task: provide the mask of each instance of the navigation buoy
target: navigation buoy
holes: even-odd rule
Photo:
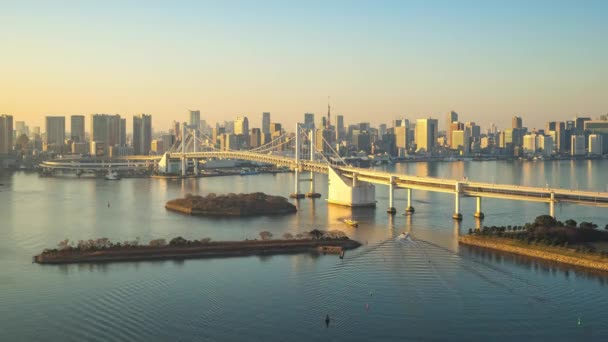
[[[579,316],[577,323],[578,326],[581,326],[581,319]]]
[[[108,209],[110,207],[110,203],[108,200],[107,205]]]

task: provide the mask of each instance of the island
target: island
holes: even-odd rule
[[[232,193],[224,195],[218,195],[211,193],[206,196],[187,194],[184,198],[174,199],[167,202],[165,206],[167,210],[178,212],[191,215],[235,217],[248,216],[269,215],[295,213],[297,210],[295,206],[288,201],[286,197],[268,195],[260,192],[246,194],[236,194]]]
[[[67,239],[59,243],[57,249],[46,249],[41,253],[33,257],[33,262],[40,264],[100,263],[128,261],[178,260],[200,258],[228,257],[284,254],[305,253],[340,254],[341,258],[346,250],[354,249],[362,245],[358,242],[350,239],[341,231],[325,231],[315,230],[294,236],[286,232],[281,239],[272,239],[272,234],[266,231],[260,233],[260,240],[229,241],[220,241],[214,242],[207,238],[196,240],[188,240],[181,237],[172,238],[168,243],[165,239],[152,240],[146,245],[139,244],[139,240],[113,243],[108,238],[80,240],[76,245]]]
[[[570,219],[564,222],[558,221],[548,215],[541,215],[536,218],[534,222],[521,226],[484,227],[476,230],[469,229],[469,235],[459,236],[459,243],[467,245],[516,254],[596,270],[608,271],[608,224],[604,230],[599,230],[596,224],[589,222],[582,222],[577,226],[577,221]]]

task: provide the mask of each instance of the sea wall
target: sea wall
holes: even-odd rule
[[[593,269],[608,271],[608,258],[605,262],[598,257],[596,261],[596,257],[583,255],[577,256],[566,255],[556,248],[555,251],[550,251],[550,247],[543,247],[540,249],[533,245],[527,246],[523,246],[513,245],[514,241],[510,239],[499,238],[495,237],[487,237],[471,235],[459,237],[459,243],[484,248],[512,253],[566,264]]]

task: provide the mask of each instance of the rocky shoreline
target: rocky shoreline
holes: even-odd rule
[[[190,215],[205,216],[235,217],[267,215],[276,215],[294,213],[297,211],[296,207],[285,198],[280,196],[273,196],[262,193],[253,193],[249,194],[233,194],[221,195],[209,194],[205,197],[196,195],[188,195],[184,198],[171,200],[166,203],[165,208],[168,210]]]

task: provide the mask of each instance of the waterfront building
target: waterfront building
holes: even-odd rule
[[[155,139],[151,141],[151,152],[156,155],[160,155],[164,153],[165,149],[163,143],[163,141],[158,139]]]
[[[96,155],[100,150],[99,146],[110,147],[108,146],[124,145],[126,142],[126,132],[124,139],[122,136],[122,132],[123,122],[118,114],[114,115],[104,114],[92,114],[90,120],[90,132],[91,136],[90,139],[92,143],[94,140],[97,144],[91,144],[91,155]],[[126,120],[124,126],[126,126]]]
[[[546,135],[538,135],[537,137],[537,141],[536,146],[538,151],[538,149],[542,150],[542,154],[546,156],[549,156],[553,154],[554,146],[554,139],[552,136]]]
[[[135,155],[148,155],[151,149],[152,125],[152,115],[141,114],[133,116],[133,144],[132,144]]]
[[[0,154],[8,154],[12,152],[13,148],[13,116],[9,115],[0,115]]]
[[[427,119],[417,119],[416,124],[416,134],[415,138],[416,146],[417,151],[424,151],[428,153],[432,153],[434,149],[437,140],[438,130],[437,120],[429,118]]]
[[[29,130],[27,126],[24,121],[16,121],[14,124],[15,133],[15,138],[17,138],[21,136],[21,135],[25,135],[28,136],[29,134]]]
[[[408,128],[404,126],[398,126],[394,128],[395,144],[398,149],[403,149],[407,150],[410,147],[408,137]]]
[[[594,155],[603,155],[605,150],[604,151],[603,142],[604,136],[600,134],[592,134],[590,135],[589,136],[589,140],[588,144],[589,148],[589,154]]]
[[[453,128],[452,123],[458,121],[458,115],[459,114],[454,111],[450,111],[447,115],[446,120],[446,145],[451,146]]]
[[[571,138],[571,155],[574,156],[580,156],[585,155],[585,136],[583,135],[572,135]]]
[[[74,154],[85,154],[89,151],[88,144],[85,142],[73,142],[71,145],[71,153]]]
[[[451,148],[455,150],[459,150],[463,154],[470,154],[470,130],[466,128],[459,130],[452,130],[452,139]]]
[[[70,119],[71,123],[70,130],[70,136],[72,141],[77,142],[85,142],[85,115],[72,115]]]
[[[537,135],[535,134],[528,134],[523,137],[523,149],[524,153],[528,154],[532,154],[536,153],[537,149]]]
[[[163,134],[160,139],[162,142],[163,150],[165,151],[169,151],[172,147],[174,144],[176,140],[174,135],[170,134]]]
[[[45,121],[45,125],[46,135],[45,144],[43,148],[46,147],[45,151],[52,151],[58,153],[62,153],[65,140],[65,116],[46,116]]]
[[[597,134],[602,136],[603,151],[608,151],[608,120],[593,120],[589,121],[584,121],[584,130],[587,131],[591,134]]]

